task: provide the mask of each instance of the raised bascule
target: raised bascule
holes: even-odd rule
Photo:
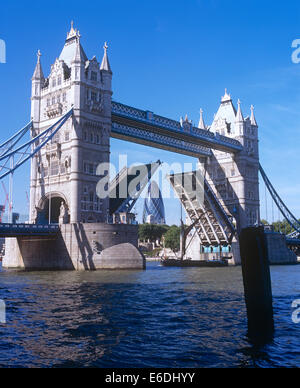
[[[11,182],[14,171],[31,159],[30,204],[30,222],[22,225],[0,224],[0,236],[6,236],[6,251],[3,266],[9,268],[44,269],[70,269],[83,270],[123,268],[140,269],[145,268],[145,259],[138,249],[137,225],[129,214],[141,191],[151,178],[150,172],[152,165],[148,165],[140,187],[133,193],[128,193],[127,198],[112,201],[109,197],[99,198],[96,193],[99,178],[98,165],[110,162],[110,137],[186,155],[197,159],[204,178],[202,184],[204,192],[203,201],[182,184],[184,177],[169,176],[169,180],[179,195],[188,217],[188,223],[195,225],[187,241],[187,255],[195,259],[203,259],[216,252],[232,257],[232,262],[236,264],[240,262],[238,235],[243,228],[260,224],[259,169],[258,128],[252,106],[250,117],[243,118],[240,101],[236,110],[227,91],[221,101],[221,105],[210,128],[205,125],[202,110],[198,128],[187,119],[176,121],[136,108],[112,101],[112,72],[105,43],[103,60],[100,64],[95,57],[88,59],[80,42],[80,33],[72,25],[61,54],[52,66],[49,76],[45,77],[42,68],[40,51],[32,80],[31,122],[0,146],[0,180],[9,175]],[[288,249],[284,236],[269,233],[269,261],[297,262],[297,256]],[[117,191],[128,171],[121,171],[110,185]],[[300,232],[300,225],[290,217],[290,222],[296,231]],[[23,144],[19,144],[29,131],[32,138]],[[109,181],[109,170],[101,176]],[[194,179],[199,179],[195,171],[188,175],[195,175]],[[279,255],[281,259],[275,258],[275,250]],[[159,161],[155,166],[154,171],[160,166]]]

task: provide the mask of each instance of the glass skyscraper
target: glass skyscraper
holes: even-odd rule
[[[155,224],[162,225],[166,223],[165,218],[165,212],[164,205],[161,193],[157,184],[154,180],[153,182],[149,184],[147,195],[145,199],[144,206],[143,219],[143,223]]]

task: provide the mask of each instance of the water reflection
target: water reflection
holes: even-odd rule
[[[275,312],[278,324],[277,340],[263,348],[256,348],[250,345],[246,337],[247,326],[241,272],[241,268],[207,269],[171,269],[159,267],[157,263],[149,264],[147,271],[59,272],[0,272],[0,298],[7,302],[7,326],[0,326],[0,366],[113,367],[226,367],[236,366],[249,367],[300,364],[298,349],[300,331],[285,315],[287,308],[288,281],[283,286],[280,281],[280,268],[274,271],[274,282],[276,287]],[[297,280],[295,268],[289,272],[284,268],[285,276],[290,276],[290,282]],[[282,356],[288,352],[294,356]]]

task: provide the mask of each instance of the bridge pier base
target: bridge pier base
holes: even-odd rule
[[[87,270],[110,269],[145,269],[145,259],[137,247],[138,243],[137,226],[133,225],[113,225],[97,223],[91,224],[74,223],[61,226],[60,231],[57,236],[42,237],[44,236],[23,236],[6,239],[6,249],[5,256],[3,260],[3,267],[30,270]]]

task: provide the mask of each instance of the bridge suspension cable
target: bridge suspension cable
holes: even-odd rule
[[[14,149],[14,147],[32,126],[32,122],[25,127],[2,145],[3,146],[2,150],[0,146],[0,180],[1,180],[11,174],[20,167],[37,153],[54,137],[59,130],[72,115],[73,113],[73,108],[68,112],[53,125],[24,144]],[[8,144],[10,144],[8,148],[4,148]]]
[[[282,215],[284,219],[285,219],[295,232],[288,236],[290,237],[295,234],[295,236],[300,234],[300,223],[287,207],[282,200],[271,183],[264,170],[260,164],[259,168],[261,175],[268,190],[279,211]]]

